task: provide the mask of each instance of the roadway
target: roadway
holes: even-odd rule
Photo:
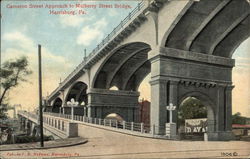
[[[32,158],[98,158],[202,158],[206,157],[211,158],[223,158],[227,157],[236,158],[250,158],[250,142],[237,141],[221,142],[216,141],[211,142],[195,141],[175,141],[156,139],[137,137],[129,135],[118,133],[111,133],[107,132],[106,134],[102,134],[106,137],[96,137],[88,138],[88,143],[80,145],[68,147],[38,150],[3,151],[0,152],[2,158],[12,158],[10,159],[21,158],[25,159]]]

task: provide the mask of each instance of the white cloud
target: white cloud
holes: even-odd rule
[[[87,21],[91,20],[91,17],[87,16],[83,17],[75,15],[60,15],[60,20],[59,18],[60,23],[64,26],[63,27],[67,26],[70,27],[77,27],[79,26],[83,23]]]
[[[113,9],[111,9],[108,11],[108,15],[111,16],[117,16],[119,14],[117,10]]]
[[[3,38],[3,42],[15,42],[15,44],[7,48],[2,52],[2,56],[3,62],[9,59],[14,59],[24,55],[28,57],[29,64],[29,68],[33,71],[33,74],[26,78],[30,81],[27,83],[22,83],[16,88],[10,91],[9,95],[11,104],[15,104],[19,103],[23,105],[25,109],[32,107],[37,105],[38,101],[38,93],[37,95],[38,90],[37,85],[38,87],[37,81],[38,75],[37,70],[38,72],[38,64],[37,47],[34,41],[21,32],[16,31],[10,33],[4,34]],[[46,94],[46,92],[52,92],[58,85],[59,79],[69,73],[72,69],[73,64],[67,59],[62,56],[56,55],[46,48],[47,47],[42,47],[42,59],[43,81],[43,87],[44,97]]]
[[[34,44],[32,40],[20,32],[17,31],[13,32],[7,33],[3,35],[3,40],[9,41],[12,42],[16,42],[17,44],[18,45],[23,48],[26,48],[28,46],[34,47]]]
[[[103,33],[102,29],[107,26],[107,22],[104,18],[91,25],[87,26],[83,28],[82,29],[80,34],[77,38],[77,44],[81,45],[88,46],[92,43],[92,41],[96,40],[98,41],[102,39],[104,34]]]
[[[7,48],[5,52],[3,54],[3,59],[5,59],[5,60],[21,56],[23,55],[28,57],[32,62],[37,61],[37,48],[33,40],[22,33],[17,31],[13,32],[4,34],[3,39],[8,41],[9,42],[16,42],[15,46],[21,47],[22,49],[11,48]],[[52,53],[45,47],[43,47],[42,50],[42,56],[43,60],[49,63],[53,64],[53,63],[66,65],[66,67],[69,63],[66,58],[56,55]]]
[[[238,67],[246,69],[250,69],[250,58],[246,57],[237,57],[236,60],[236,69]]]

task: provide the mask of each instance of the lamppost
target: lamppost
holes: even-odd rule
[[[174,106],[171,102],[168,107],[167,105],[166,108],[170,113],[169,121],[171,122],[165,124],[166,128],[165,126],[166,130],[166,136],[170,138],[168,139],[175,139],[176,137],[176,123],[173,123],[172,120],[172,110],[173,112],[176,108],[176,106]]]
[[[73,122],[74,118],[74,107],[78,106],[79,104],[79,102],[76,102],[72,97],[71,101],[69,101],[68,100],[67,105],[71,107],[71,119]]]
[[[172,122],[172,110],[173,112],[176,108],[176,106],[174,106],[171,102],[169,106],[166,106],[166,108],[170,113],[170,120],[169,120],[171,124]]]
[[[85,118],[86,116],[86,106],[84,100],[81,104],[82,107],[83,105],[84,110],[84,114],[83,114]]]

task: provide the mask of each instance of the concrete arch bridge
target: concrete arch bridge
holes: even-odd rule
[[[153,0],[151,1],[143,1],[100,43],[97,46],[57,88],[49,95],[48,100],[50,107],[47,108],[48,111],[59,112],[62,108],[70,114],[70,110],[67,106],[67,101],[73,98],[80,103],[84,103],[85,108],[80,106],[75,108],[75,113],[83,114],[86,113],[88,117],[99,118],[105,118],[109,113],[114,113],[118,114],[127,121],[136,121],[138,109],[138,98],[140,94],[138,88],[142,80],[151,72],[151,78],[150,82],[151,88],[151,124],[156,126],[155,133],[159,135],[165,135],[165,124],[168,118],[168,113],[165,107],[171,103],[177,106],[177,111],[174,111],[173,118],[173,122],[177,121],[178,106],[184,98],[192,96],[204,102],[208,108],[208,135],[211,140],[225,140],[231,137],[232,92],[233,87],[232,82],[232,72],[235,62],[232,58],[234,51],[250,34],[250,6],[248,0],[205,0],[195,1],[191,0],[181,1]],[[119,90],[110,90],[114,85]]]

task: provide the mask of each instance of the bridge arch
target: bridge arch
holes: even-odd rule
[[[125,119],[122,117],[123,116],[118,113],[110,113],[105,115],[104,114],[104,119],[108,119],[120,121],[123,121]]]
[[[114,85],[115,86],[112,86],[108,89],[111,90],[119,90],[119,88],[118,87]]]
[[[61,98],[60,99],[59,97],[55,99],[53,104],[52,107],[52,112],[59,113],[60,109],[59,111],[60,107],[62,107],[63,102]]]
[[[250,36],[250,31],[249,27],[250,23],[250,7],[249,3],[245,0],[230,0],[226,1],[216,0],[212,1],[208,0],[201,0],[203,1],[194,2],[190,5],[188,9],[184,9],[185,13],[183,16],[181,12],[181,14],[178,16],[182,18],[176,19],[177,22],[173,23],[173,27],[170,28],[163,39],[162,44],[165,43],[164,47],[172,48],[211,55],[219,56],[224,57],[231,58],[234,51],[242,42]]]
[[[193,91],[186,93],[182,95],[178,98],[178,102],[177,106],[179,106],[181,106],[182,102],[186,99],[190,97],[193,97],[200,101],[206,107],[207,111],[208,130],[208,132],[214,132],[215,128],[215,121],[216,121],[215,117],[215,113],[214,108],[215,110],[215,104],[211,98],[206,94],[202,92],[198,91]],[[177,110],[177,111],[180,110],[180,107],[178,107]]]
[[[66,103],[72,99],[72,98],[76,101],[80,103],[85,103],[86,106],[88,102],[87,93],[88,85],[81,81],[78,81],[74,83],[70,88],[67,94],[65,99],[65,103]]]
[[[145,43],[139,42],[134,42],[132,43],[124,44],[111,53],[106,59],[103,63],[100,68],[97,72],[93,81],[93,87],[95,88],[108,89],[113,86],[117,86],[119,90],[128,90],[130,89],[135,91],[139,86],[138,87],[139,84],[150,71],[150,65],[148,61],[148,53],[151,49],[149,45]]]

